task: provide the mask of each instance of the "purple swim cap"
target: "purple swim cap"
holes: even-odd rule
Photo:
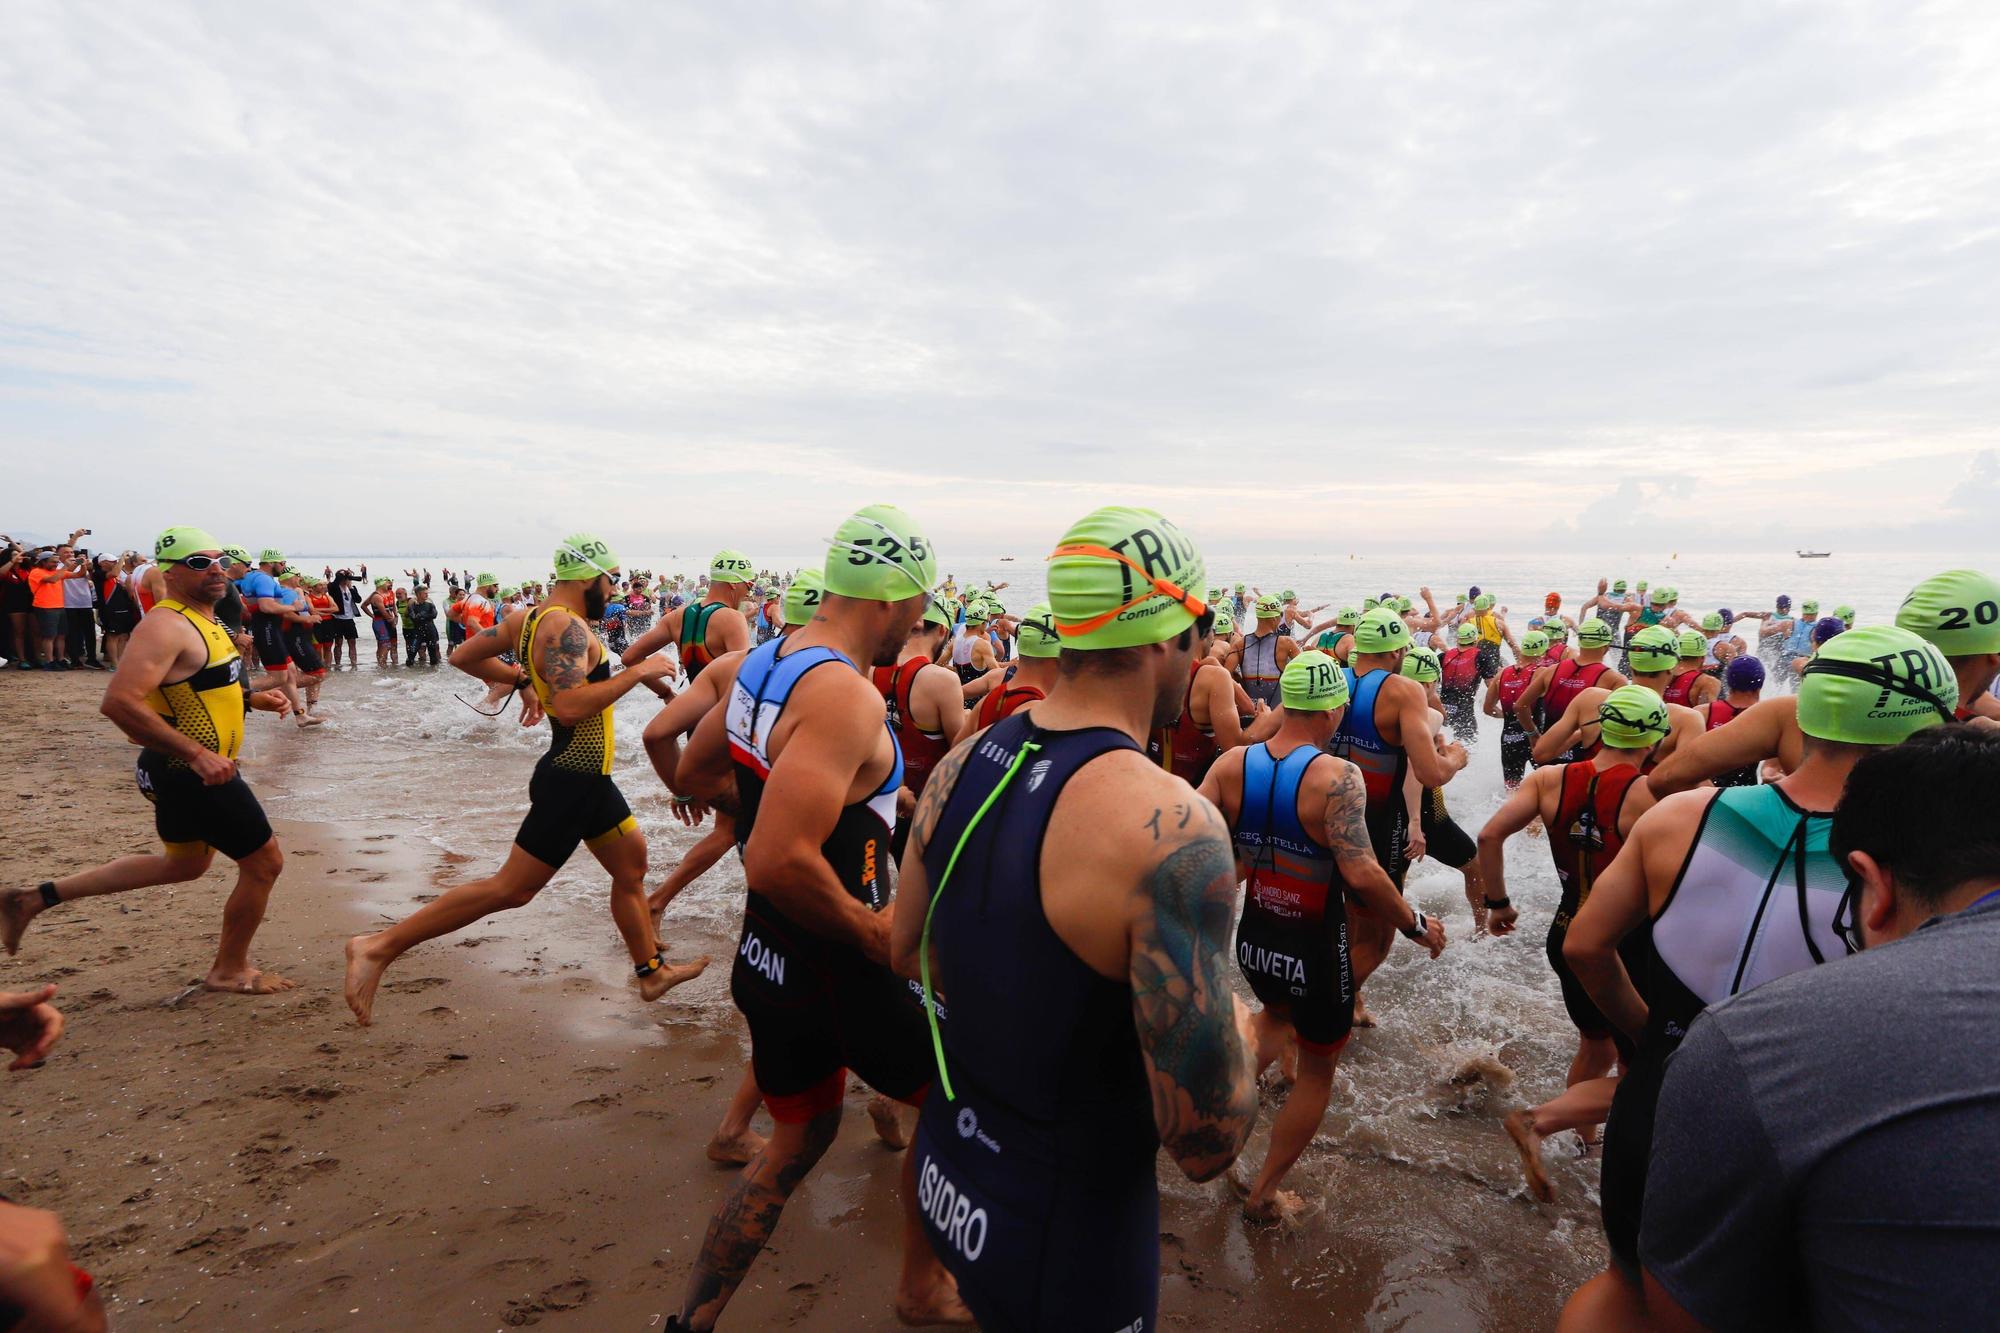
[[[1740,655],[1730,661],[1724,672],[1724,683],[1728,690],[1746,692],[1760,690],[1765,683],[1766,675],[1764,666],[1758,658],[1748,655]]]
[[[1469,590],[1469,596],[1475,598],[1479,596],[1481,591],[1477,585],[1472,585]]]
[[[1814,646],[1820,646],[1847,629],[1845,624],[1839,617],[1830,616],[1821,618],[1816,624],[1811,635]]]

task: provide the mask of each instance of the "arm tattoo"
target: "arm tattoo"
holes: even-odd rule
[[[539,673],[548,683],[552,693],[579,687],[587,683],[590,634],[581,620],[569,616],[552,643],[537,642],[536,649],[539,659]]]
[[[1161,1139],[1192,1179],[1206,1180],[1226,1169],[1241,1149],[1253,1126],[1257,1104],[1253,1069],[1237,1029],[1227,950],[1236,902],[1235,866],[1229,843],[1204,823],[1204,831],[1163,852],[1141,886],[1130,964],[1135,1022],[1149,1062],[1153,1108]]]
[[[1366,805],[1366,787],[1358,771],[1350,764],[1343,764],[1344,771],[1341,777],[1329,786],[1324,826],[1326,844],[1338,863],[1365,860],[1371,862],[1376,860],[1365,819]]]
[[[490,626],[481,630],[473,637],[480,638],[499,637],[499,625],[494,626]]]

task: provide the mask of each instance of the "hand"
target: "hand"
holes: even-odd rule
[[[252,709],[259,711],[275,712],[281,719],[289,715],[292,710],[290,701],[281,690],[273,689],[249,694],[247,701]]]
[[[1491,936],[1504,936],[1514,932],[1518,922],[1518,909],[1510,904],[1507,908],[1488,909],[1487,930]]]
[[[1420,827],[1413,826],[1410,830],[1406,843],[1407,857],[1409,861],[1413,863],[1424,858],[1427,851],[1427,840]]]
[[[906,786],[900,786],[897,791],[896,805],[899,822],[908,820],[914,812],[916,801],[915,793]]]
[[[1450,742],[1440,746],[1440,754],[1452,767],[1454,771],[1464,770],[1469,761],[1469,755],[1466,749],[1462,744],[1455,742]]]
[[[545,715],[545,709],[538,695],[531,690],[521,691],[522,697],[520,714],[521,726],[530,728],[539,725]]]
[[[641,681],[652,679],[671,674],[675,668],[673,662],[663,655],[655,654],[626,669],[637,673]]]
[[[17,1308],[22,1313],[16,1327],[84,1333],[105,1328],[102,1310],[94,1295],[79,1297],[63,1225],[53,1213],[0,1203],[0,1302]]]
[[[1413,941],[1426,950],[1432,959],[1438,958],[1445,946],[1446,939],[1441,919],[1434,915],[1425,916],[1426,928],[1421,938]]]
[[[676,797],[670,803],[670,810],[687,828],[694,828],[700,826],[710,807],[696,799]]]
[[[32,992],[0,992],[0,1046],[15,1052],[17,1057],[8,1067],[12,1072],[27,1069],[40,1064],[60,1037],[65,1025],[63,1017],[48,1001],[56,994],[57,986],[51,982]]]
[[[214,786],[224,784],[236,776],[237,766],[235,761],[205,749],[188,762],[190,767],[201,779],[204,784]]]
[[[1605,595],[1608,591],[1608,579],[1601,576],[1597,583],[1597,592],[1599,596]]]
[[[1426,599],[1431,598],[1431,591],[1428,586],[1420,586],[1419,591],[1420,596]]]

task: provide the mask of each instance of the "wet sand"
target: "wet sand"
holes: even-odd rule
[[[57,980],[69,1030],[45,1068],[0,1079],[7,1120],[0,1193],[62,1213],[120,1328],[659,1327],[678,1304],[692,1254],[729,1176],[702,1154],[745,1056],[727,996],[728,938],[711,926],[668,931],[675,956],[712,952],[711,971],[652,1007],[638,1003],[599,889],[589,903],[553,896],[406,955],[387,976],[371,1029],[356,1028],[341,999],[340,943],[486,866],[442,849],[399,820],[340,824],[278,821],[288,861],[254,957],[301,983],[301,990],[263,1000],[183,992],[207,967],[231,873],[59,908],[38,918],[0,983],[11,989]],[[1566,1196],[1554,1209],[1529,1202],[1497,1119],[1511,1101],[1488,1080],[1449,1083],[1468,1055],[1395,1028],[1395,1010],[1423,978],[1401,950],[1370,993],[1386,1024],[1349,1048],[1326,1127],[1294,1175],[1322,1211],[1293,1232],[1246,1227],[1226,1183],[1194,1186],[1164,1171],[1162,1322],[1184,1328],[1548,1327],[1568,1290],[1603,1262],[1584,1169],[1557,1168]],[[150,810],[131,784],[132,749],[95,713],[102,676],[0,677],[0,771],[18,812],[0,849],[0,883],[25,884],[152,844]],[[855,1090],[841,1138],[799,1196],[730,1312],[725,1327],[893,1328],[897,1157],[876,1143]],[[336,727],[298,736],[258,717],[245,771],[253,786],[276,792],[315,764],[342,764]],[[1348,1089],[1389,1081],[1401,1090],[1375,1115],[1343,1117]],[[512,766],[466,774],[486,800],[517,778]],[[656,838],[655,876],[679,854]],[[452,801],[452,772],[438,771],[435,798]],[[1263,1126],[1244,1159],[1262,1158]]]

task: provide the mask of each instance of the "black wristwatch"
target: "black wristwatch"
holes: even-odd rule
[[[1484,905],[1489,910],[1499,910],[1511,907],[1511,901],[1509,897],[1503,896],[1497,899],[1491,898],[1484,899]]]
[[[1427,933],[1429,921],[1425,914],[1420,911],[1416,913],[1414,924],[1408,927],[1402,928],[1401,933],[1406,937],[1414,941],[1422,941]]]

